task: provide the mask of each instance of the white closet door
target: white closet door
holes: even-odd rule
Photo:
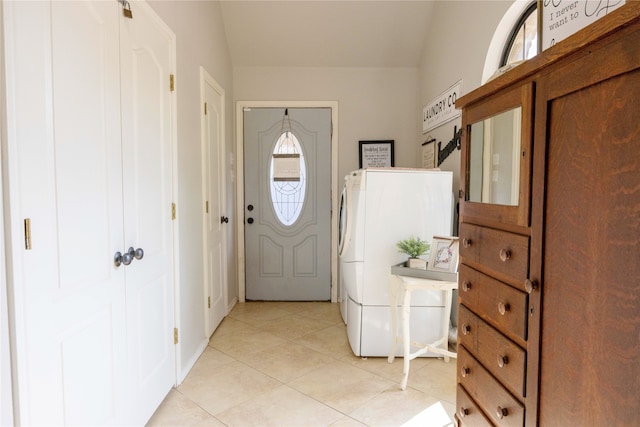
[[[225,229],[228,225],[228,219],[226,209],[226,197],[224,189],[225,177],[224,114],[224,91],[205,70],[201,67],[201,97],[202,103],[207,105],[206,112],[203,107],[201,121],[202,131],[203,175],[204,198],[208,206],[207,210],[205,206],[204,225],[205,298],[207,303],[205,312],[206,324],[205,330],[207,338],[211,336],[227,313],[225,264],[226,258],[226,242]]]
[[[7,74],[7,119],[12,246],[17,364],[20,410],[16,422],[25,425],[49,424],[110,425],[122,422],[126,357],[124,268],[113,265],[114,252],[123,250],[122,183],[119,102],[118,6],[116,2],[2,2],[4,7]],[[26,249],[23,230],[25,217],[31,222],[31,249]]]
[[[145,251],[142,259],[136,259],[126,268],[127,324],[130,363],[129,370],[132,417],[133,424],[144,424],[149,418],[175,383],[175,348],[173,334],[174,323],[173,310],[173,225],[171,213],[172,195],[172,116],[170,82],[174,49],[171,35],[146,4],[131,2],[133,19],[121,18],[121,32],[123,180],[125,229],[125,246]]]

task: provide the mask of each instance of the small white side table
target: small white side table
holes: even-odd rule
[[[430,352],[443,355],[447,363],[450,357],[456,358],[457,354],[448,350],[449,317],[450,318],[453,290],[458,288],[457,281],[447,281],[392,274],[389,294],[392,322],[392,346],[388,359],[388,363],[393,363],[395,356],[395,350],[398,342],[402,341],[404,362],[403,375],[400,389],[405,390],[407,386],[410,362],[413,359],[425,353]],[[410,341],[410,321],[411,293],[416,290],[432,290],[444,292],[445,305],[443,313],[442,330],[441,337],[434,342],[429,344]],[[400,291],[402,295],[402,337],[397,336],[398,325],[397,320],[397,296]],[[419,349],[413,353],[410,352],[412,346]]]

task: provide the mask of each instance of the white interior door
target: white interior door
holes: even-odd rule
[[[204,210],[204,225],[205,233],[204,237],[205,293],[206,333],[208,337],[213,333],[226,314],[226,270],[224,264],[226,260],[226,231],[229,219],[226,212],[225,179],[224,108],[224,91],[205,70],[201,67],[202,134]]]
[[[8,196],[10,201],[10,269],[14,315],[15,357],[19,411],[16,423],[27,425],[91,425],[144,424],[174,383],[172,234],[171,223],[171,116],[168,80],[173,45],[162,37],[137,3],[133,3],[135,24],[123,17],[120,5],[114,1],[3,2],[7,99]],[[115,252],[125,252],[129,246],[144,248],[145,257],[127,266],[114,262]]]
[[[120,10],[116,2],[4,2],[7,97],[7,120],[9,163],[9,183],[13,292],[15,316],[16,357],[20,411],[16,423],[27,425],[50,424],[108,425],[124,422],[126,345],[124,268],[113,265],[114,253],[123,249],[122,167],[120,138],[118,24]],[[27,218],[30,224],[31,245],[24,241]]]
[[[325,108],[263,108],[246,108],[243,115],[244,131],[244,154],[245,250],[246,298],[256,300],[331,300],[331,108]],[[298,154],[300,168],[299,181],[279,180],[276,171],[284,172],[284,167],[274,166],[274,154]]]
[[[124,224],[124,248],[142,249],[142,259],[134,259],[126,268],[127,328],[129,360],[130,423],[143,425],[149,418],[175,383],[175,348],[173,336],[174,320],[172,191],[172,95],[169,78],[172,73],[173,43],[172,36],[146,3],[131,2],[133,19],[121,18],[121,76]]]

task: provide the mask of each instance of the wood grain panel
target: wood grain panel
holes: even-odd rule
[[[640,72],[634,71],[553,100],[549,105],[547,197],[544,265],[540,403],[540,425],[636,425],[640,422],[638,392],[640,386],[640,296]]]

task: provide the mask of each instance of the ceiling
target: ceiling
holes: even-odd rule
[[[419,65],[428,25],[435,1],[429,0],[292,0],[285,1],[263,0],[222,0],[221,6],[228,44],[234,66],[347,67],[415,67]]]

